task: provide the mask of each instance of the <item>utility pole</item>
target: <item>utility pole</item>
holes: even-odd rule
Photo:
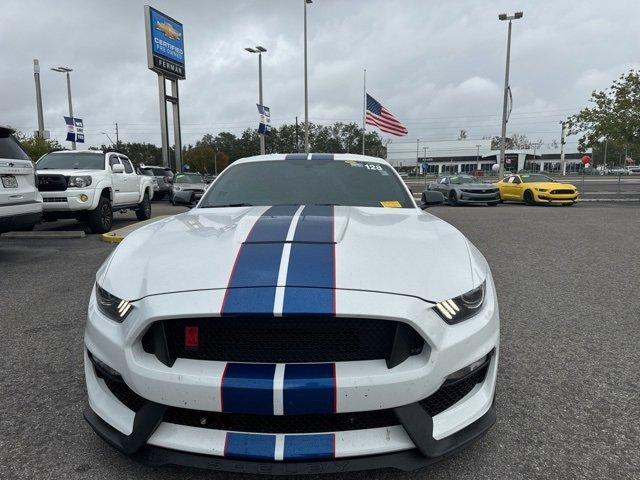
[[[304,133],[305,145],[305,153],[310,153],[309,136],[309,130],[308,107],[308,96],[307,63],[307,4],[312,3],[312,0],[304,0],[304,80],[305,122],[305,129]]]
[[[510,56],[512,25],[512,20],[522,18],[523,14],[522,12],[517,12],[513,15],[509,16],[505,14],[499,14],[499,21],[509,20],[506,60],[504,89],[503,96],[503,109],[502,118],[501,141],[500,153],[499,172],[499,178],[503,178],[505,161],[506,139],[507,113],[507,108],[509,89],[509,78]]]
[[[564,146],[566,142],[566,122],[561,122],[561,134],[560,149],[561,149],[560,153],[561,167],[562,175],[565,176],[566,174],[566,164],[565,157]]]
[[[416,175],[418,174],[419,168],[419,146],[420,140],[421,139],[417,138],[416,151]]]
[[[38,137],[43,138],[44,136],[44,126],[43,111],[41,90],[40,79],[40,67],[38,58],[33,60],[34,66],[34,76],[36,92],[37,111],[38,127]]]
[[[299,153],[299,131],[298,120],[298,116],[296,116],[295,119],[295,125],[296,125],[295,129],[296,135],[295,152],[298,153]]]
[[[116,149],[119,149],[119,131],[118,124],[116,121],[115,125],[116,143]]]
[[[259,80],[259,104],[264,107],[263,100],[262,73],[262,53],[267,51],[265,47],[260,46],[256,46],[255,48],[250,47],[246,47],[245,50],[250,53],[258,53]],[[264,134],[259,134],[260,150],[260,154],[263,155],[265,154],[265,141]]]

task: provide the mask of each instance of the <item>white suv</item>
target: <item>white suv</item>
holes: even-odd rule
[[[44,201],[44,220],[49,221],[64,218],[75,218],[79,221],[88,223],[92,233],[105,233],[111,229],[114,211],[134,210],[139,221],[151,218],[151,199],[154,190],[152,178],[137,174],[130,160],[120,152],[84,151],[60,151],[47,154],[40,158],[36,164],[39,189]]]
[[[35,224],[39,223],[42,215],[42,198],[36,187],[33,163],[22,147],[13,135],[14,130],[8,127],[0,126],[0,233],[15,230],[31,230]]]

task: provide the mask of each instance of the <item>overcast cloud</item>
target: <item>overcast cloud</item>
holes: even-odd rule
[[[639,66],[640,4],[637,0],[603,2],[598,0],[542,1],[315,0],[308,8],[310,122],[362,121],[362,68],[367,68],[367,90],[409,127],[409,135],[397,141],[456,139],[459,129],[467,129],[470,138],[499,134],[507,25],[497,19],[498,13],[524,10],[524,18],[514,22],[511,73],[514,108],[509,130],[549,141],[559,137],[559,121],[586,104],[592,90],[606,88],[620,73]],[[45,125],[56,139],[63,140],[65,129],[62,116],[67,114],[65,76],[48,70],[50,66],[67,65],[73,68],[72,85],[75,115],[84,119],[88,145],[107,143],[103,130],[114,136],[114,122],[120,123],[120,140],[160,143],[157,75],[147,69],[143,9],[144,1],[2,1],[3,23],[0,34],[2,48],[0,76],[0,124],[10,124],[27,133],[37,129],[32,58],[41,62]],[[269,50],[263,58],[265,104],[270,106],[274,125],[303,119],[303,0],[162,1],[150,4],[184,24],[187,79],[180,84],[183,143],[193,143],[205,133],[238,132],[257,124],[257,59],[242,48],[261,44]]]

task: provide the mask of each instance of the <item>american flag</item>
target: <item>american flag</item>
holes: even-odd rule
[[[366,94],[366,115],[365,119],[367,124],[376,126],[384,132],[399,136],[407,135],[408,131],[404,125],[400,122],[384,107],[372,97],[368,94]]]

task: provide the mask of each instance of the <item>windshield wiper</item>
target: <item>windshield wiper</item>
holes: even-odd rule
[[[208,205],[200,207],[201,208],[216,208],[235,207],[243,207],[254,206],[254,205],[247,203],[236,203],[234,204],[214,205]]]

